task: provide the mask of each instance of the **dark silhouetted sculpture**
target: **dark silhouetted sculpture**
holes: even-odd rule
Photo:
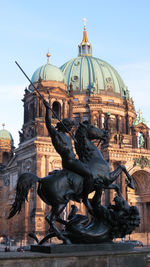
[[[127,202],[123,199],[119,186],[113,183],[123,171],[126,175],[128,180],[128,186],[134,189],[134,183],[125,166],[120,165],[111,173],[109,164],[104,158],[101,152],[92,141],[96,139],[106,141],[108,137],[108,132],[93,126],[87,121],[80,123],[76,131],[74,139],[76,152],[79,159],[76,159],[72,146],[71,139],[66,133],[71,131],[72,125],[72,121],[66,119],[58,123],[56,128],[51,125],[49,104],[45,100],[44,103],[46,110],[46,125],[50,135],[53,144],[56,150],[61,155],[63,170],[57,170],[52,172],[47,176],[43,178],[39,178],[35,174],[29,173],[25,173],[20,176],[17,183],[16,192],[16,197],[8,217],[9,219],[21,211],[22,204],[27,198],[28,192],[34,183],[39,183],[37,192],[41,199],[48,205],[52,206],[50,213],[45,217],[50,225],[50,233],[39,242],[35,234],[31,233],[30,236],[36,240],[38,244],[43,244],[49,237],[56,236],[66,244],[77,243],[100,243],[112,240],[117,237],[123,237],[127,234],[130,234],[139,224],[140,219],[138,209],[133,206],[129,206]],[[79,202],[82,200],[86,206],[91,217],[90,222],[88,217],[80,214],[76,214],[77,209],[74,205],[66,221],[61,219],[60,215],[70,200]],[[106,207],[101,204],[101,197],[103,189],[114,189],[117,194],[114,200],[115,204]],[[56,220],[65,226],[62,231],[57,227]],[[95,194],[92,200],[88,200],[88,194],[95,191]],[[88,187],[85,186],[87,181]]]

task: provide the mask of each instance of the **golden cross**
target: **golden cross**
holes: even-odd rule
[[[87,19],[85,18],[83,18],[84,30],[86,30],[86,25]]]

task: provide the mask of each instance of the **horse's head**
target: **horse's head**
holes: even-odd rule
[[[99,140],[106,141],[108,138],[108,131],[98,128],[92,125],[87,121],[82,122],[84,123],[80,123],[80,127],[83,128],[83,132],[85,132],[87,138],[90,140],[98,139]]]
[[[89,161],[92,157],[102,157],[100,156],[100,152],[95,145],[94,149],[94,147],[92,142],[90,141],[96,139],[104,142],[104,144],[107,140],[108,136],[108,132],[104,130],[98,128],[92,125],[87,121],[82,122],[84,123],[79,123],[79,127],[77,129],[75,136],[77,142],[75,142],[75,148],[78,156],[81,161],[85,162]]]

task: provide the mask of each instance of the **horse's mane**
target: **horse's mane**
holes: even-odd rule
[[[75,146],[76,152],[79,157],[80,160],[84,162],[89,159],[89,158],[91,155],[91,147],[89,150],[89,143],[86,141],[88,141],[87,137],[87,133],[88,125],[91,125],[86,121],[85,120],[84,124],[79,124],[79,128],[78,126],[75,136],[75,137],[77,141],[76,143],[75,141]]]

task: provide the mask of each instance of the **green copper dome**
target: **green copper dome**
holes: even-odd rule
[[[61,70],[57,67],[49,63],[49,59],[50,55],[51,54],[47,53],[48,60],[47,64],[45,64],[38,68],[34,73],[31,79],[32,83],[34,83],[38,81],[40,79],[44,80],[45,81],[52,81],[65,82],[65,78],[64,75]]]
[[[11,136],[10,132],[4,129],[3,129],[1,130],[0,131],[0,140],[9,140],[13,141],[12,134]]]
[[[88,42],[86,28],[84,27],[83,35],[83,39],[79,47],[79,52],[78,57],[72,59],[60,67],[65,76],[68,87],[72,84],[72,91],[80,93],[89,92],[89,94],[99,94],[104,91],[118,93],[118,96],[129,98],[129,94],[128,90],[119,74],[111,65],[104,61],[98,58],[92,56],[92,45]]]

